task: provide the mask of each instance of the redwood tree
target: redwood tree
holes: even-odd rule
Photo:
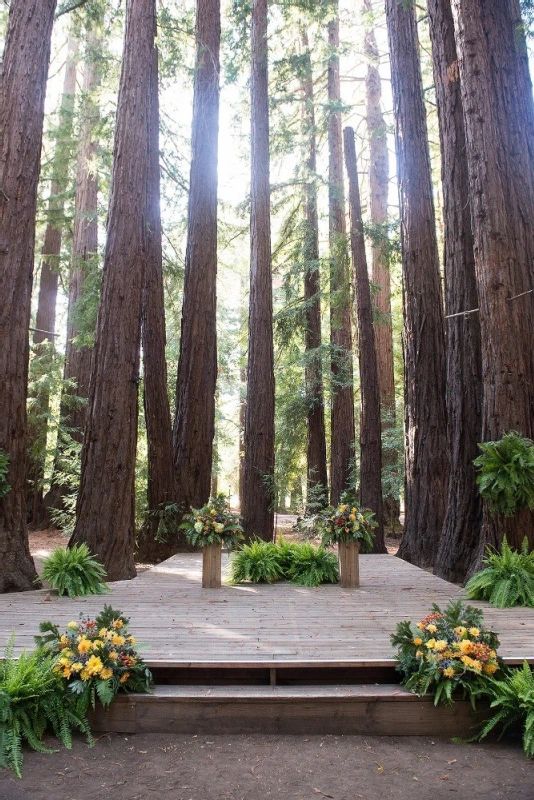
[[[483,396],[482,417],[482,440],[497,440],[503,433],[514,430],[530,438],[534,437],[534,315],[532,290],[534,279],[534,109],[525,43],[521,33],[519,9],[516,0],[505,0],[488,8],[481,0],[453,0],[452,4],[462,97],[473,233],[481,335]],[[485,508],[482,532],[469,566],[470,571],[479,564],[486,544],[498,545],[505,533],[511,545],[519,547],[525,535],[534,547],[534,517],[531,511],[524,511],[510,518],[492,519]]]
[[[56,0],[12,0],[0,76],[0,298],[0,376],[0,449],[9,455],[8,481],[10,489],[0,500],[0,592],[35,589],[36,572],[29,550],[26,523],[26,401],[29,351],[28,332],[30,321],[36,209],[47,76],[50,56],[50,44]]]
[[[274,447],[274,399],[275,395],[274,374],[271,253],[270,210],[268,68],[268,49],[267,38],[268,16],[267,0],[253,0],[251,26],[251,206],[250,229],[251,246],[247,387],[245,417],[242,514],[244,530],[247,537],[257,536],[266,540],[272,539],[274,518],[273,503]]]
[[[212,465],[215,416],[215,391],[217,375],[216,300],[217,252],[217,172],[219,109],[220,0],[198,0],[196,25],[197,55],[195,75],[192,136],[192,157],[190,177],[187,248],[186,252],[184,294],[174,427],[174,459],[178,496],[185,505],[199,507],[209,500]]]
[[[339,17],[337,16],[328,23],[328,38],[330,53],[328,63],[328,85],[329,205],[330,287],[331,395],[331,504],[337,504],[343,491],[348,488],[355,441],[352,349],[350,284],[346,231],[343,177],[343,158],[339,56]]]
[[[478,308],[478,303],[469,199],[468,171],[460,84],[450,0],[428,0],[428,5],[442,161],[444,235],[445,307],[449,317],[446,321],[448,445],[451,475],[443,533],[435,566],[436,573],[451,581],[463,581],[469,568],[480,537],[482,506],[477,488],[473,460],[479,453],[477,444],[481,439],[481,414],[482,394],[480,325],[478,313],[461,314]]]
[[[323,382],[320,348],[322,343],[321,326],[319,248],[319,228],[316,179],[317,163],[316,128],[312,69],[307,30],[302,29],[303,67],[302,89],[303,93],[303,132],[307,154],[306,162],[307,178],[304,191],[304,244],[303,253],[305,269],[304,280],[306,365],[305,369],[307,422],[307,471],[308,505],[312,496],[314,503],[321,502],[328,503],[328,485]]]
[[[368,274],[354,135],[354,130],[348,126],[344,131],[344,148],[349,187],[350,239],[354,278],[359,354],[359,366],[361,405],[360,426],[360,484],[359,491],[361,504],[375,512],[375,518],[378,525],[376,531],[373,552],[382,553],[387,552],[384,539],[381,463],[381,428],[380,397],[371,294]]]
[[[386,4],[390,51],[400,203],[403,281],[405,384],[405,526],[399,556],[422,567],[433,566],[444,521],[448,479],[445,386],[445,350],[442,301],[427,130],[419,56],[415,5],[388,0]]]
[[[104,565],[111,581],[135,576],[134,553],[135,520],[134,503],[135,454],[137,438],[140,325],[148,246],[147,196],[149,175],[150,108],[155,31],[155,0],[129,0],[126,9],[126,25],[118,104],[104,269],[82,456],[81,476],[76,513],[76,526],[69,544],[85,542]]]

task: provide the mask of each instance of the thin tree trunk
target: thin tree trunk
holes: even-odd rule
[[[240,509],[242,509],[243,503],[243,485],[244,463],[244,433],[246,410],[246,381],[247,379],[245,367],[240,367],[240,388],[239,411],[239,452],[238,456],[239,462],[239,489]]]
[[[0,592],[19,591],[35,588],[36,571],[29,550],[26,522],[26,480],[27,470],[26,405],[29,349],[28,330],[30,322],[36,210],[46,86],[50,54],[51,36],[56,0],[12,0],[9,13],[7,34],[0,75],[0,298],[0,376],[0,448],[9,455],[8,482],[11,490],[0,500]]]
[[[174,424],[174,460],[178,496],[185,506],[201,507],[209,498],[213,450],[217,369],[216,303],[217,249],[217,172],[219,105],[220,0],[202,0],[198,3],[196,24],[197,54],[194,94],[188,230],[180,353],[177,378],[176,413]]]
[[[419,55],[415,6],[393,0],[387,0],[386,5],[390,48],[397,156],[400,193],[404,315],[406,476],[405,481],[405,527],[398,556],[419,566],[431,568],[435,559],[444,522],[448,477],[445,382],[445,354],[443,313],[428,141]]]
[[[383,429],[395,427],[396,420],[391,301],[390,274],[385,246],[381,239],[387,235],[389,180],[389,159],[386,122],[382,112],[381,101],[382,89],[379,68],[379,54],[374,29],[370,27],[365,29],[364,52],[368,60],[366,79],[366,118],[369,140],[370,165],[369,174],[370,221],[375,230],[375,237],[372,246],[371,279],[376,288],[374,303],[377,318],[374,324]],[[398,499],[388,495],[384,500],[384,515],[386,520],[394,524],[398,522],[400,509]],[[397,462],[397,453],[382,447],[382,464],[391,466]],[[364,0],[363,8],[366,13],[372,13],[371,0]]]
[[[176,498],[175,478],[173,468],[172,425],[167,386],[166,342],[160,201],[158,70],[158,51],[154,49],[151,71],[151,90],[149,158],[149,182],[147,211],[148,229],[148,246],[143,303],[142,326],[142,339],[144,382],[144,408],[148,447],[147,515],[137,539],[136,560],[140,562],[160,563],[185,547],[184,536],[173,532],[157,541],[158,528],[164,507],[174,503]]]
[[[311,511],[310,499],[315,510],[318,503],[326,505],[328,501],[328,485],[323,382],[320,348],[322,343],[321,324],[319,250],[319,230],[316,177],[317,166],[316,131],[312,69],[307,30],[302,28],[301,37],[305,61],[302,85],[303,95],[303,132],[307,147],[307,182],[304,189],[305,221],[304,260],[305,264],[304,285],[304,295],[306,314],[305,346],[307,355],[305,373],[307,408],[307,509]]]
[[[59,131],[54,156],[50,194],[47,214],[48,218],[42,249],[37,311],[33,340],[36,354],[41,357],[43,375],[52,368],[53,353],[55,349],[55,328],[57,295],[59,278],[65,202],[64,196],[69,180],[69,160],[72,141],[74,106],[76,87],[76,59],[78,51],[78,41],[73,37],[69,37],[63,89],[59,114]],[[32,498],[32,527],[37,528],[48,523],[47,503],[43,501],[43,484],[48,426],[47,422],[50,405],[48,385],[45,381],[38,389],[33,399],[39,411],[38,418],[29,424],[28,439],[37,457],[30,459],[29,479]],[[40,346],[45,342],[49,343],[50,350]]]
[[[329,104],[328,127],[329,157],[329,233],[330,255],[330,339],[332,352],[331,374],[331,503],[337,505],[341,495],[349,486],[355,439],[352,347],[350,282],[347,243],[343,175],[342,126],[340,106],[339,40],[339,19],[337,16],[327,24],[330,53],[328,64],[328,100]]]
[[[270,220],[268,68],[267,22],[268,18],[267,0],[253,0],[251,27],[251,240],[247,390],[245,417],[245,442],[242,509],[244,531],[247,538],[257,536],[265,540],[273,539],[274,461],[274,399],[275,395],[274,372],[271,255]]]
[[[534,437],[534,316],[532,291],[534,284],[534,243],[531,235],[534,225],[534,108],[525,44],[519,26],[520,20],[518,4],[512,0],[488,6],[478,0],[453,0],[452,5],[462,95],[477,284],[480,313],[483,394],[482,437],[484,441],[497,439],[512,429],[530,438]],[[519,546],[525,535],[534,547],[534,515],[527,510],[512,517],[492,519],[485,507],[481,534],[467,570],[471,573],[480,563],[486,544],[498,546],[504,534],[513,546]]]
[[[377,524],[373,553],[387,553],[384,537],[381,468],[381,429],[380,396],[371,293],[368,274],[355,145],[354,130],[349,127],[344,129],[344,141],[345,159],[349,185],[350,238],[353,265],[359,352],[359,365],[361,404],[360,429],[360,501],[363,507],[369,508],[374,512]]]
[[[69,544],[85,542],[106,568],[110,581],[135,577],[134,551],[135,534],[134,484],[138,413],[139,360],[142,299],[148,253],[148,220],[146,215],[150,156],[150,112],[155,32],[155,0],[129,0],[126,10],[126,24],[118,106],[104,270],[82,457],[80,489],[78,494],[76,527]]]
[[[444,256],[446,313],[453,316],[446,320],[448,433],[451,476],[444,527],[435,567],[436,573],[447,580],[461,581],[465,578],[479,541],[482,511],[473,461],[479,453],[477,445],[482,436],[481,423],[482,390],[480,324],[478,314],[461,315],[463,311],[478,308],[473,242],[469,201],[468,171],[460,84],[450,0],[427,0],[432,44],[434,75],[441,144],[444,211]]]

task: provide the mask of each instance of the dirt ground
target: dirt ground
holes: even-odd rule
[[[423,737],[295,736],[178,736],[160,734],[127,736],[105,734],[91,750],[79,738],[71,751],[63,750],[53,755],[25,752],[22,781],[0,769],[0,800],[91,800],[109,795],[114,800],[146,800],[151,797],[172,800],[321,800],[448,800],[464,797],[474,800],[496,800],[507,797],[517,800],[534,800],[534,762],[526,761],[519,743],[455,744],[449,741]]]

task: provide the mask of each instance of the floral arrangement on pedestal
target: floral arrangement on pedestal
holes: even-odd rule
[[[353,494],[349,493],[343,493],[340,504],[336,507],[330,507],[316,515],[314,528],[321,537],[322,546],[330,546],[337,543],[356,541],[361,552],[368,552],[372,549],[374,541],[374,529],[378,526],[374,518],[374,512],[368,509],[360,508],[357,503]]]
[[[207,504],[199,509],[192,508],[190,513],[186,514],[180,527],[184,532],[188,540],[193,546],[204,547],[215,544],[224,545],[231,548],[235,547],[244,538],[238,515],[232,513],[226,496],[220,492],[215,498],[211,498]]]
[[[460,689],[474,701],[474,697],[488,693],[488,682],[503,666],[497,655],[499,641],[495,632],[484,627],[482,610],[469,606],[464,606],[460,600],[450,603],[444,611],[434,604],[431,612],[416,624],[410,621],[399,622],[396,633],[391,636],[392,644],[398,648],[398,661],[397,670],[402,673],[402,684],[416,695],[423,695],[432,690],[435,704],[439,703],[452,704],[454,691]]]
[[[105,707],[110,705],[118,692],[149,692],[152,684],[152,675],[137,652],[135,639],[128,631],[129,619],[109,606],[105,606],[103,611],[95,619],[87,618],[69,622],[65,633],[49,621],[41,623],[40,630],[43,635],[36,637],[36,642],[55,656],[53,672],[67,681],[69,690],[80,696],[81,705],[87,709],[90,703],[94,708],[97,697]]]

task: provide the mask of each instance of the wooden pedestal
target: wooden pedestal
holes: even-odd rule
[[[202,588],[221,588],[221,557],[222,545],[218,544],[212,544],[203,548]]]
[[[338,546],[340,579],[339,581],[341,588],[355,588],[359,587],[359,546],[357,541],[342,542],[341,541]]]

